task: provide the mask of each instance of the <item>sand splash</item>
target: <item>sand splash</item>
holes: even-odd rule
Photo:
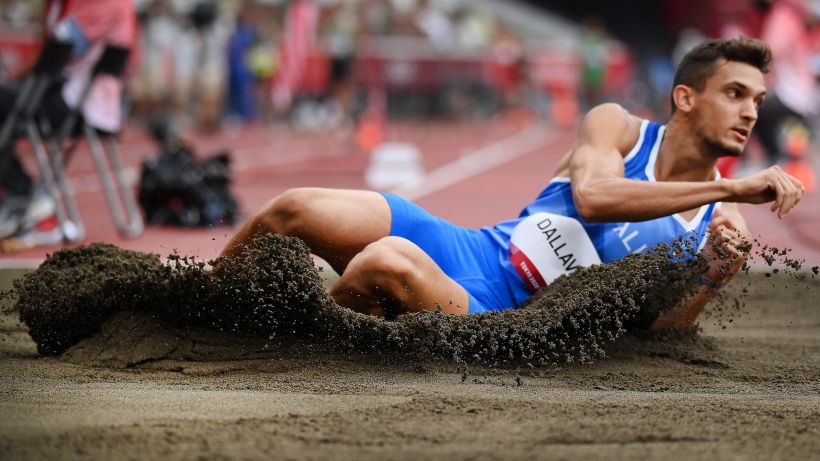
[[[706,263],[696,258],[685,261],[670,256],[681,248],[659,247],[654,252],[632,255],[612,264],[589,267],[560,278],[532,298],[520,308],[478,315],[456,316],[433,312],[410,313],[390,320],[359,314],[338,306],[323,289],[320,276],[311,259],[308,248],[298,239],[268,234],[247,245],[237,257],[223,259],[213,272],[204,271],[205,263],[174,256],[164,265],[158,256],[119,249],[111,245],[97,244],[55,252],[37,269],[15,283],[16,307],[42,355],[59,355],[83,339],[98,333],[105,323],[119,312],[145,313],[165,325],[212,329],[252,341],[285,337],[341,352],[376,353],[391,357],[413,357],[492,365],[516,363],[540,366],[579,362],[587,363],[605,355],[604,347],[626,332],[645,328],[658,314],[692,291]]]

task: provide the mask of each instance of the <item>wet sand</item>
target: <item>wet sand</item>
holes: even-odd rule
[[[0,459],[421,459],[436,458],[459,459],[620,459],[649,458],[690,459],[820,459],[820,307],[817,278],[800,281],[754,273],[734,282],[728,302],[711,306],[712,315],[701,319],[702,333],[669,340],[623,337],[608,348],[609,357],[591,364],[548,368],[468,366],[414,359],[403,363],[371,355],[343,354],[290,345],[289,341],[240,340],[228,334],[188,328],[183,339],[148,315],[126,312],[118,314],[100,332],[58,357],[40,357],[24,326],[8,311],[0,319]],[[111,345],[128,337],[132,347],[112,351]],[[733,308],[733,296],[739,296],[746,304]]]

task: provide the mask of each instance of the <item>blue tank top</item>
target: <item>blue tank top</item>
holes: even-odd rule
[[[599,263],[609,263],[632,253],[642,252],[662,242],[670,242],[683,235],[692,235],[702,247],[706,240],[706,234],[716,203],[703,205],[690,222],[677,214],[640,222],[624,223],[588,223],[581,218],[574,203],[569,177],[558,177],[553,179],[534,201],[525,207],[518,218],[500,222],[492,227],[485,227],[480,230],[489,235],[498,245],[498,257],[513,298],[519,304],[527,299],[537,289],[544,286],[562,274],[571,272],[579,267]],[[625,158],[625,178],[644,181],[655,181],[654,169],[665,127],[655,122],[642,121],[638,142]]]

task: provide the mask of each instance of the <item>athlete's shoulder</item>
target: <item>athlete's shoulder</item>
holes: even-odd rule
[[[596,106],[589,110],[585,116],[579,129],[579,135],[581,139],[607,138],[608,144],[617,146],[618,150],[624,155],[631,150],[640,137],[642,119],[632,114],[620,105],[616,103],[605,103]]]

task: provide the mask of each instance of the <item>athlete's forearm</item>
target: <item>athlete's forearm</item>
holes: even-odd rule
[[[717,290],[707,285],[700,285],[697,291],[684,299],[674,307],[663,312],[659,316],[650,327],[650,331],[658,331],[674,329],[680,331],[685,331],[691,328],[694,324],[696,319],[709,301],[715,297]]]
[[[587,180],[577,185],[573,183],[573,196],[580,214],[586,220],[592,222],[631,222],[648,220],[696,208],[706,204],[730,199],[733,195],[731,182],[726,180],[695,182],[658,182],[642,181],[623,178],[601,178]]]
[[[698,289],[690,295],[684,298],[672,308],[663,312],[653,323],[650,328],[651,332],[668,329],[683,331],[690,329],[694,324],[696,319],[710,300],[714,298],[719,290],[731,281],[739,269],[742,259],[728,265],[712,265],[706,273],[701,277]]]

